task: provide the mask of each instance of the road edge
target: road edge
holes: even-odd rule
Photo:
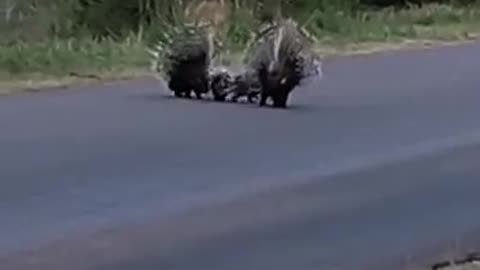
[[[62,91],[68,91],[72,89],[82,89],[125,82],[152,80],[162,80],[158,75],[148,71],[137,71],[133,72],[125,72],[119,75],[111,74],[104,77],[93,75],[76,75],[63,77],[50,83],[47,81],[23,81],[15,83],[4,82],[0,81],[0,98],[8,96],[28,95],[40,93],[46,93]],[[479,42],[480,38],[451,41],[438,41],[424,40],[416,41],[408,40],[398,43],[379,43],[373,46],[360,45],[356,48],[343,50],[332,50],[319,47],[315,49],[321,56],[323,60],[327,62],[334,61],[339,59],[365,57],[384,56],[392,56],[405,53],[417,52],[444,49],[472,44]],[[7,87],[12,84],[11,89],[2,89],[2,85],[8,85],[3,87]],[[38,87],[32,86],[39,83]],[[25,84],[30,86],[21,86]]]

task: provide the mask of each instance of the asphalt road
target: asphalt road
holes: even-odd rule
[[[152,269],[404,269],[405,263],[420,264],[453,253],[480,246],[480,161],[480,47],[479,43],[424,51],[401,52],[333,59],[324,64],[325,79],[317,87],[296,90],[288,111],[245,105],[171,99],[158,82],[138,81],[32,95],[0,98],[0,270],[33,269],[143,270]]]

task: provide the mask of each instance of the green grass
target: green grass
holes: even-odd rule
[[[75,83],[102,80],[131,78],[143,75],[148,71],[148,55],[145,50],[144,43],[134,38],[128,38],[119,43],[109,40],[97,41],[86,39],[54,40],[46,42],[29,44],[25,43],[0,47],[0,95],[9,93],[13,90],[26,89],[41,87],[61,86]]]
[[[475,7],[464,8],[445,5],[429,5],[422,8],[414,8],[397,11],[391,9],[365,12],[353,15],[330,11],[319,15],[309,27],[316,35],[319,41],[318,48],[322,54],[340,53],[364,50],[386,49],[407,40],[414,43],[422,41],[437,42],[466,40],[475,38],[480,31],[480,7]],[[120,41],[114,41],[110,39],[96,40],[89,38],[72,38],[68,39],[56,38],[41,42],[11,42],[0,46],[0,89],[10,87],[18,82],[25,83],[26,80],[51,81],[60,81],[74,74],[95,75],[101,78],[113,79],[120,77],[134,77],[149,72],[148,55],[146,51],[146,42],[140,34],[133,34]],[[248,17],[248,13],[240,13],[233,17],[228,35],[230,42],[237,45],[234,49],[239,49],[244,41],[249,29],[254,27]]]
[[[48,75],[59,76],[65,75],[71,72],[84,73],[82,72],[109,71],[129,67],[142,67],[145,63],[146,57],[144,44],[140,41],[132,39],[127,39],[121,42],[115,42],[110,40],[96,41],[86,39],[82,40],[76,39],[68,40],[56,40],[40,43],[19,43],[8,46],[0,47],[0,66],[4,67],[5,75],[21,76],[40,72]]]
[[[433,4],[420,8],[415,8],[397,11],[390,9],[379,11],[364,12],[353,17],[346,17],[341,14],[334,14],[326,15],[323,24],[323,29],[316,29],[323,43],[333,45],[372,42],[396,42],[404,40],[455,40],[463,39],[469,34],[478,34],[480,23],[480,8],[469,9],[465,8],[455,8],[450,6]]]

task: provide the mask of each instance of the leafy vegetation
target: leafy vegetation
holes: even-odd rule
[[[235,50],[243,47],[251,34],[262,21],[269,20],[279,15],[295,17],[317,36],[320,48],[330,48],[349,47],[353,44],[390,43],[407,39],[420,40],[455,40],[475,37],[480,28],[480,0],[459,0],[455,1],[439,0],[349,0],[229,0],[169,0],[0,0],[0,78],[25,78],[34,74],[55,77],[76,73],[124,73],[128,70],[147,70],[149,66],[146,48],[168,28],[187,20],[198,19],[215,19],[220,33],[226,37],[227,46]],[[197,9],[202,2],[208,4],[202,8]]]

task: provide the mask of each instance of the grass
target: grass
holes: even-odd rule
[[[145,45],[140,41],[133,38],[128,38],[121,42],[114,42],[110,40],[96,41],[86,39],[82,40],[75,39],[67,40],[54,40],[42,43],[30,44],[26,43],[0,47],[0,66],[4,67],[0,73],[0,94],[6,94],[21,89],[31,89],[37,87],[63,86],[73,83],[115,79],[121,79],[140,76],[144,74],[148,67],[148,56],[145,51]]]
[[[477,39],[480,33],[480,7],[470,8],[453,7],[448,5],[432,4],[419,8],[414,8],[397,11],[390,9],[379,11],[364,12],[356,17],[343,17],[343,14],[330,15],[331,17],[324,25],[324,29],[316,31],[320,33],[320,50],[327,52],[324,54],[350,53],[365,52],[395,48],[399,48],[414,45],[429,45],[437,43],[444,43],[459,42]]]
[[[146,51],[146,43],[141,35],[133,34],[121,41],[82,39],[63,39],[57,38],[41,42],[12,43],[0,46],[0,94],[18,90],[32,87],[36,85],[47,86],[57,86],[76,82],[131,78],[149,74],[148,55]],[[354,15],[348,15],[341,12],[326,12],[317,18],[317,23],[309,28],[317,35],[319,40],[317,48],[319,53],[324,56],[336,54],[367,52],[397,48],[414,45],[430,45],[435,43],[454,42],[476,39],[480,32],[480,7],[455,7],[447,5],[432,4],[419,8],[413,8],[396,11],[392,9],[364,12]],[[238,36],[245,35],[245,30],[252,26],[232,23],[231,30],[228,34],[233,43],[240,43]]]

